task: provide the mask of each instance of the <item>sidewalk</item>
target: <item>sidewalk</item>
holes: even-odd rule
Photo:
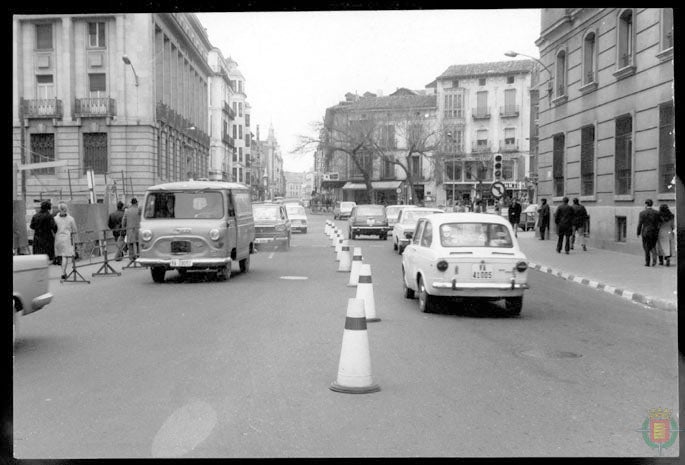
[[[557,235],[553,234],[547,239],[543,241],[536,237],[534,231],[519,232],[518,237],[520,247],[529,260],[530,267],[565,279],[628,299],[652,307],[673,311],[677,310],[677,263],[672,259],[670,267],[663,266],[645,267],[642,255],[634,255],[588,247],[588,251],[583,251],[579,246],[566,255],[563,250],[560,254],[556,252]]]

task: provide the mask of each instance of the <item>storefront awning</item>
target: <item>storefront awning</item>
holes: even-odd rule
[[[381,190],[397,189],[401,185],[402,181],[392,180],[394,181],[372,181],[372,186],[374,189]],[[345,190],[366,190],[367,188],[365,183],[356,183],[348,182],[342,187],[344,191]]]
[[[323,180],[325,181],[321,181],[321,187],[324,188],[338,188],[344,186],[347,181],[341,180]]]

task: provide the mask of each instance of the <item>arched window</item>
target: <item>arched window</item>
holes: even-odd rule
[[[662,8],[661,29],[661,50],[666,50],[673,47],[674,42],[673,33],[673,8]]]
[[[557,53],[556,60],[556,70],[555,81],[556,97],[560,97],[566,95],[566,54],[564,50],[562,50]]]
[[[588,84],[595,82],[596,68],[596,37],[594,32],[590,32],[585,35],[583,42],[583,84]]]
[[[632,66],[634,58],[634,17],[632,8],[621,11],[618,22],[618,36],[617,41],[618,47],[618,67],[621,68]]]

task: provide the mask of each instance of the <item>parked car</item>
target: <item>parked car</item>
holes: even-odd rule
[[[524,290],[528,289],[527,278],[528,260],[520,249],[512,228],[507,220],[498,216],[469,213],[445,213],[420,219],[411,242],[402,255],[402,275],[405,298],[412,298],[418,293],[419,309],[423,312],[433,311],[437,299],[442,297],[465,298],[477,298],[487,300],[504,299],[507,312],[511,314],[520,314],[522,307]]]
[[[356,206],[356,202],[350,201],[336,201],[333,211],[334,219],[348,219],[351,213],[354,206]]]
[[[249,272],[250,254],[254,252],[255,226],[252,212],[249,187],[243,184],[214,181],[186,181],[160,184],[148,188],[145,197],[140,227],[140,253],[137,261],[141,266],[150,267],[153,282],[162,283],[167,270],[176,269],[182,276],[188,271],[200,271],[216,273],[217,277],[223,280],[230,279],[232,263],[238,260],[241,272]]]
[[[384,206],[376,204],[366,204],[362,205],[357,205],[353,208],[348,221],[348,237],[354,239],[359,235],[378,235],[380,240],[386,240],[388,233],[388,222]]]
[[[50,261],[48,255],[40,254],[36,255],[13,255],[13,338],[15,342],[19,333],[19,317],[27,315],[43,308],[52,301],[53,294],[49,292],[49,269]]]
[[[414,207],[412,206],[409,208],[402,209],[399,215],[398,220],[393,227],[392,232],[393,250],[397,250],[398,254],[402,254],[407,244],[410,242],[415,230],[417,222],[419,219],[428,215],[436,213],[443,213],[445,210],[422,207]]]
[[[307,234],[308,226],[308,220],[305,209],[303,206],[297,204],[289,203],[285,204],[287,215],[291,222],[291,231],[299,231]]]
[[[413,207],[413,205],[390,205],[386,207],[386,214],[388,218],[388,222],[390,229],[394,226],[397,221],[399,214],[402,209]]]
[[[283,204],[266,202],[267,203],[256,203],[252,205],[255,224],[255,244],[261,244],[282,245],[286,250],[289,249],[291,241],[291,222],[288,216],[286,208]]]
[[[536,228],[535,226],[537,219],[537,214],[538,204],[531,204],[524,208],[521,214],[519,223],[519,227],[525,231]]]

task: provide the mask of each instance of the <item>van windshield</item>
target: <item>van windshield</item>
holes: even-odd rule
[[[162,218],[195,219],[219,219],[223,217],[225,209],[222,194],[219,192],[197,191],[189,191],[171,192],[166,191],[162,192],[153,192],[148,194],[146,201],[144,212],[144,219]]]

